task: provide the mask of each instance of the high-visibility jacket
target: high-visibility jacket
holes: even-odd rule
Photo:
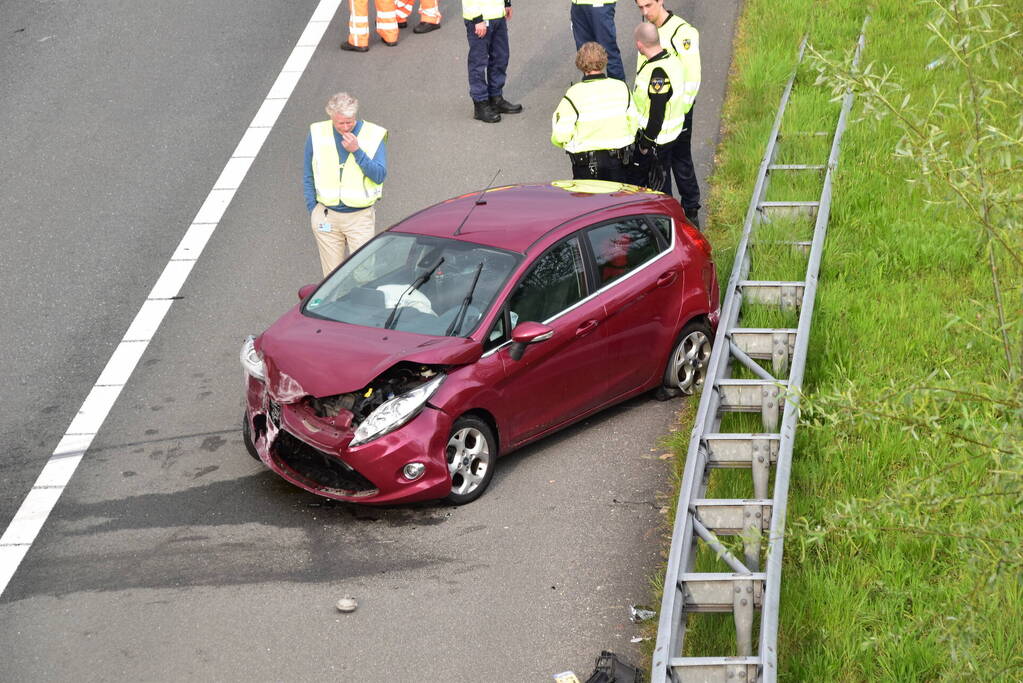
[[[653,72],[658,68],[662,69],[666,74],[671,87],[671,96],[667,103],[661,127],[655,142],[659,145],[667,144],[675,140],[681,132],[684,126],[685,115],[691,107],[691,102],[685,99],[682,90],[675,84],[684,82],[682,67],[679,60],[664,51],[661,58],[656,57],[650,61],[644,61],[638,69],[633,97],[639,116],[639,126],[645,129],[649,121],[650,109],[649,89]]]
[[[511,5],[504,0],[462,0],[463,18],[470,21],[479,20],[490,20],[504,18],[505,14],[505,8]]]
[[[674,86],[682,90],[684,96],[691,106],[697,95],[701,82],[701,65],[699,51],[699,33],[695,28],[676,15],[668,11],[668,17],[662,25],[657,28],[660,40],[661,47],[678,58],[682,64],[684,75],[684,80],[680,85]],[[641,53],[638,58],[638,68],[646,61]]]
[[[581,82],[572,85],[562,99],[552,117],[552,144],[572,153],[601,150],[618,149],[630,145],[634,140],[638,125],[638,115],[628,87],[624,82],[601,75],[597,77],[588,77]]]
[[[332,120],[313,123],[310,127],[313,151],[312,168],[317,201],[327,207],[343,204],[353,208],[364,208],[372,205],[381,197],[383,185],[368,178],[356,162],[354,154],[350,154],[342,166],[334,135]],[[360,148],[370,157],[374,156],[380,145],[387,139],[387,129],[363,120],[357,138]]]

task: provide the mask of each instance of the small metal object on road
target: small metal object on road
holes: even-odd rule
[[[567,671],[554,675],[554,679],[556,683],[581,683],[580,680],[574,672],[570,671]]]
[[[350,613],[355,611],[358,605],[356,600],[352,597],[347,595],[340,599],[339,599],[336,605],[338,611],[345,613]]]

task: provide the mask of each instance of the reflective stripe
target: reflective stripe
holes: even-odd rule
[[[571,152],[619,149],[633,143],[639,120],[628,87],[621,81],[605,78],[599,78],[577,83],[569,89],[552,117],[552,144]]]
[[[368,27],[350,27],[350,33],[356,35],[368,35],[369,31]]]

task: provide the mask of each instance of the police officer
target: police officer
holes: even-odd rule
[[[358,101],[348,93],[340,92],[331,97],[325,108],[330,119],[312,124],[306,141],[303,185],[305,199],[319,253],[324,277],[340,264],[348,253],[354,252],[375,235],[375,204],[382,194],[383,183],[387,173],[386,142],[387,130],[375,124],[357,118]]]
[[[611,78],[625,81],[625,74],[619,49],[616,40],[615,12],[616,0],[571,0],[570,19],[577,51],[585,42],[598,42],[606,51],[608,56],[607,75]]]
[[[582,81],[571,86],[559,104],[552,118],[552,143],[568,152],[572,164],[573,178],[628,182],[625,171],[629,164],[638,125],[638,118],[628,86],[621,80],[607,77],[604,72],[608,64],[608,55],[604,48],[596,42],[586,42],[578,49],[575,65],[583,74]]]
[[[688,103],[684,128],[672,150],[671,168],[679,191],[680,202],[689,220],[699,227],[698,213],[700,206],[700,192],[691,153],[691,140],[693,121],[692,106],[701,84],[701,66],[699,52],[699,33],[695,28],[664,7],[664,0],[635,0],[645,20],[656,26],[662,47],[679,59],[682,65],[685,81],[674,85],[684,91],[684,97]],[[670,175],[667,180],[665,192],[671,194],[671,180]]]
[[[659,191],[671,191],[669,178],[672,150],[682,131],[686,111],[689,105],[680,84],[685,82],[681,62],[661,46],[657,30],[652,23],[642,23],[635,30],[636,47],[640,54],[633,96],[638,113],[640,130],[636,137],[638,157],[637,174],[633,182]]]
[[[463,18],[465,23],[469,45],[468,62],[468,75],[470,95],[474,103],[474,118],[493,124],[501,120],[501,114],[520,113],[523,109],[521,104],[513,104],[504,99],[503,94],[509,57],[508,22],[512,15],[511,0],[462,0]]]

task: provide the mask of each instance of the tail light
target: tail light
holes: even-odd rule
[[[709,258],[712,254],[712,248],[710,243],[703,234],[686,220],[677,223],[681,228],[682,232],[701,250],[703,254]]]

